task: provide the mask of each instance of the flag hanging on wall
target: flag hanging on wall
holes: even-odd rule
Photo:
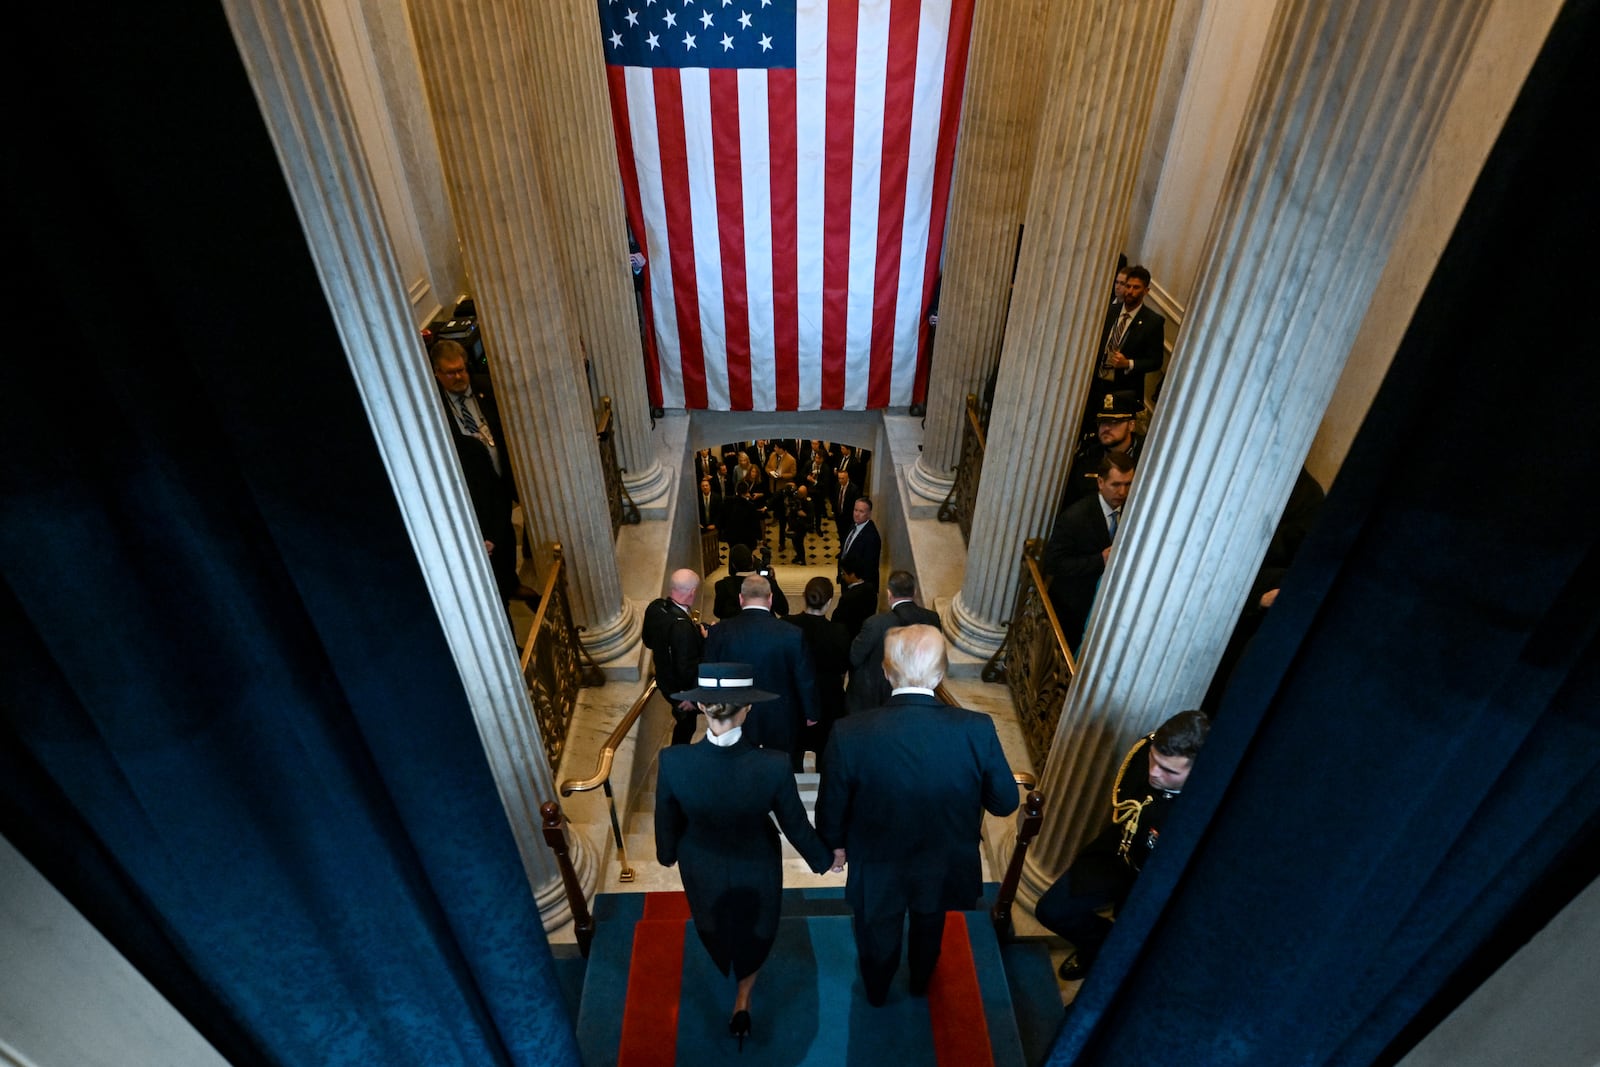
[[[743,410],[869,409],[923,402],[926,387],[929,306],[937,279],[974,0],[597,0],[629,227],[646,258],[645,308],[650,396],[653,406]]]

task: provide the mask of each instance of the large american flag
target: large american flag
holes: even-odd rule
[[[597,0],[629,224],[646,258],[646,348],[651,400],[656,406],[744,410],[866,409],[920,403],[925,396],[929,339],[927,315],[937,279],[972,13],[971,0]]]

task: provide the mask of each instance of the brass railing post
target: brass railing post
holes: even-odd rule
[[[587,902],[578,877],[571,860],[564,830],[564,816],[557,802],[549,801],[541,805],[542,830],[546,843],[555,854],[569,908],[573,916],[577,943],[583,957],[588,958],[595,931],[595,922],[587,906]]]

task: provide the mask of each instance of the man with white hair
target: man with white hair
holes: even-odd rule
[[[859,966],[868,1003],[884,1004],[901,956],[902,925],[910,912],[909,970],[911,995],[924,995],[939,955],[945,911],[973,909],[981,893],[980,837],[984,810],[1005,816],[1019,807],[1017,788],[990,717],[941,703],[934,694],[948,664],[945,641],[937,628],[921,624],[891,629],[884,639],[883,670],[893,690],[885,706],[843,717],[835,726],[826,752],[816,810],[816,827],[835,855],[835,870],[849,862],[846,895],[852,909]]]

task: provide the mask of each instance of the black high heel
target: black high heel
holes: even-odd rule
[[[730,1035],[736,1038],[739,1044],[739,1050],[742,1054],[743,1041],[751,1033],[751,1016],[747,1010],[741,1010],[734,1013],[729,1022],[729,1029]]]

